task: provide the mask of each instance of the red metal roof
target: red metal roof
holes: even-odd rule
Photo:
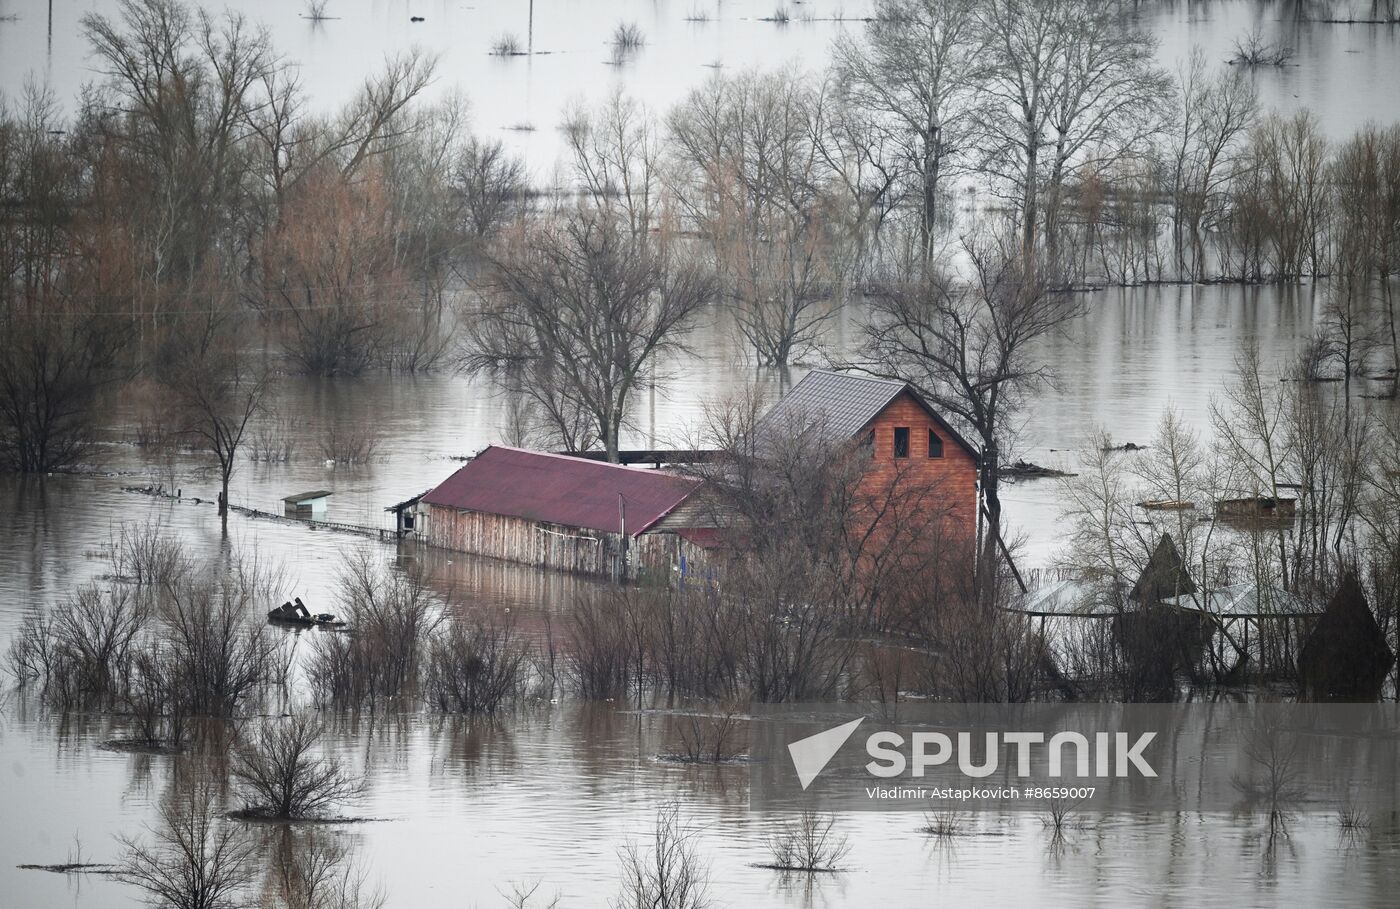
[[[619,493],[623,500],[627,533],[635,537],[678,505],[699,485],[698,481],[650,469],[637,468],[503,446],[490,446],[424,496],[422,501],[430,505],[496,514],[612,533],[620,532]]]

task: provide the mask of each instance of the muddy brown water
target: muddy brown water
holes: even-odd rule
[[[671,736],[668,716],[565,701],[485,725],[420,716],[343,719],[332,742],[369,780],[368,796],[354,813],[387,820],[339,829],[395,906],[499,906],[510,883],[539,881],[566,906],[602,906],[617,892],[619,847],[648,833],[657,806],[677,799],[711,868],[711,896],[729,906],[899,906],[1016,902],[1027,905],[1389,905],[1400,884],[1400,833],[1382,820],[1348,838],[1327,817],[1302,817],[1272,844],[1259,817],[1230,814],[1095,818],[1056,847],[1035,817],[979,818],[965,837],[931,841],[913,814],[855,814],[838,819],[852,846],[847,872],[808,882],[754,867],[779,818],[748,812],[746,767],[694,768],[656,761]],[[268,25],[319,101],[343,101],[365,60],[416,42],[444,52],[440,91],[460,84],[474,101],[476,121],[523,151],[538,174],[547,175],[559,147],[552,125],[570,97],[598,98],[618,84],[662,108],[710,72],[704,65],[819,63],[840,22],[760,24],[773,3],[538,0],[534,41],[549,56],[501,61],[484,53],[499,31],[526,32],[524,3],[375,3],[317,27],[297,18],[297,3],[233,3]],[[1091,295],[1088,315],[1045,346],[1059,380],[1027,409],[1016,454],[1049,466],[1074,466],[1075,452],[1098,424],[1122,441],[1146,442],[1167,403],[1204,432],[1210,402],[1243,343],[1257,343],[1267,358],[1287,359],[1312,330],[1317,304],[1313,289],[1211,286],[1108,290]],[[159,522],[200,556],[252,549],[284,569],[288,590],[320,610],[344,553],[365,548],[384,560],[400,558],[394,548],[347,534],[234,515],[224,539],[211,504],[216,482],[195,458],[178,457],[172,471],[151,464],[135,445],[132,412],[117,408],[96,462],[107,475],[0,478],[0,649],[29,611],[53,608],[74,586],[107,570],[102,551],[121,524]],[[388,527],[383,507],[434,485],[465,455],[499,438],[506,413],[486,384],[451,375],[409,377],[375,374],[352,380],[283,379],[276,410],[306,437],[291,464],[240,464],[231,498],[238,504],[276,513],[282,496],[305,488],[332,488],[329,520]],[[172,758],[107,751],[97,746],[117,732],[110,717],[53,717],[14,695],[0,703],[0,907],[138,906],[137,893],[107,877],[18,870],[16,864],[63,862],[76,835],[90,862],[114,861],[117,834],[139,832],[169,781]],[[1195,41],[1223,59],[1235,34],[1255,24],[1299,47],[1298,66],[1258,75],[1266,105],[1315,110],[1330,135],[1343,136],[1368,118],[1393,120],[1400,73],[1400,33],[1385,29],[1298,24],[1291,17],[1313,4],[1227,3],[1143,5],[1143,22],[1163,35],[1163,59],[1174,60]],[[721,326],[697,332],[694,356],[671,365],[673,380],[640,402],[630,445],[663,444],[696,424],[706,401],[756,381],[772,394],[802,375],[755,371]],[[26,73],[38,72],[66,99],[92,74],[76,31],[77,16],[111,2],[56,3],[51,42],[42,4],[0,3],[21,18],[0,24],[0,89],[12,94]],[[585,582],[453,554],[407,553],[417,571],[473,608],[559,613]],[[1056,555],[1058,496],[1053,482],[1016,483],[1004,494],[1012,531],[1025,536],[1028,565],[1049,564]],[[371,425],[382,437],[373,463],[327,468],[313,451],[316,432],[329,423]],[[638,20],[650,44],[626,67],[607,66],[605,38],[619,19]],[[174,481],[185,497],[177,502],[123,492],[122,486]],[[857,314],[848,312],[827,335],[831,351],[850,350]],[[824,2],[802,6],[855,16],[865,4]],[[704,25],[682,21],[700,6],[718,17]],[[528,121],[535,132],[504,130]]]

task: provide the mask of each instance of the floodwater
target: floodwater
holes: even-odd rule
[[[814,72],[824,68],[831,40],[845,29],[859,29],[873,0],[479,0],[473,4],[449,0],[329,0],[326,22],[310,22],[298,0],[235,0],[205,5],[212,10],[234,9],[267,27],[277,49],[298,69],[302,84],[317,107],[329,108],[346,102],[362,83],[367,69],[387,56],[417,47],[439,56],[435,93],[462,92],[471,103],[476,128],[521,150],[538,178],[550,177],[560,148],[557,128],[569,104],[595,102],[619,88],[661,113],[719,68],[791,67]],[[1365,120],[1383,116],[1400,80],[1400,56],[1394,52],[1398,26],[1330,25],[1313,21],[1324,18],[1368,18],[1377,14],[1369,0],[1345,2],[1207,0],[1135,4],[1140,24],[1160,37],[1159,59],[1172,70],[1197,45],[1214,61],[1231,57],[1235,40],[1256,27],[1267,41],[1295,48],[1292,65],[1256,74],[1265,106],[1289,113],[1307,106],[1333,138],[1347,135]],[[99,77],[80,32],[80,18],[89,12],[112,13],[112,0],[0,0],[0,37],[0,89],[13,94],[28,77],[50,85],[62,103],[75,99],[81,86]],[[620,63],[613,59],[610,37],[619,23],[635,23],[645,35],[646,46]],[[509,33],[534,55],[501,57],[490,54],[494,42]],[[784,8],[790,15],[786,25],[771,21]]]
[[[1334,822],[1305,816],[1271,844],[1262,819],[1246,815],[1088,818],[1058,846],[1033,816],[973,821],[970,834],[939,843],[921,834],[915,814],[856,814],[839,818],[850,840],[849,872],[807,882],[753,867],[778,819],[748,811],[744,767],[683,768],[654,760],[669,740],[668,716],[630,713],[609,705],[549,704],[491,726],[420,717],[342,718],[333,744],[368,775],[369,791],[356,813],[381,820],[331,832],[353,843],[393,906],[501,906],[512,882],[541,882],[564,906],[603,906],[617,891],[617,849],[647,834],[658,806],[676,799],[711,864],[711,893],[721,905],[799,907],[928,905],[1373,905],[1388,903],[1400,885],[1400,832],[1378,823],[1354,838],[1341,836]],[[300,18],[297,3],[232,2],[270,29],[318,105],[342,102],[361,78],[363,62],[417,43],[443,55],[437,91],[465,90],[474,105],[475,121],[521,150],[537,174],[547,175],[559,150],[553,125],[570,99],[596,100],[618,85],[661,110],[721,64],[820,67],[839,21],[862,14],[861,1],[800,3],[787,27],[759,21],[775,3],[731,0],[537,0],[532,42],[551,54],[505,60],[487,55],[492,38],[507,30],[527,38],[527,2],[332,2],[328,12],[344,18],[313,25]],[[1058,380],[1027,412],[1012,457],[1073,467],[1075,452],[1098,425],[1121,441],[1147,442],[1165,406],[1205,431],[1210,400],[1245,344],[1257,344],[1267,359],[1287,360],[1311,332],[1318,303],[1312,289],[1171,286],[1090,294],[1087,315],[1045,346]],[[75,586],[108,570],[102,552],[122,524],[161,523],[195,554],[253,550],[285,571],[287,592],[327,609],[330,584],[345,553],[368,548],[378,559],[401,555],[393,547],[342,533],[234,514],[225,540],[210,502],[217,484],[205,464],[184,454],[157,465],[133,444],[136,411],[117,403],[92,475],[0,480],[0,649],[26,613],[54,607]],[[277,513],[282,495],[318,487],[332,490],[329,520],[374,527],[388,526],[385,506],[423,491],[457,467],[456,458],[499,440],[507,419],[490,387],[456,375],[284,378],[275,410],[302,442],[290,464],[240,464],[230,498],[239,505]],[[96,744],[114,735],[109,717],[51,717],[20,697],[0,701],[0,906],[137,906],[135,891],[101,877],[17,870],[15,864],[64,862],[77,836],[91,862],[117,856],[116,834],[139,832],[170,779],[171,759],[103,751]],[[1307,2],[1142,4],[1141,21],[1161,35],[1163,60],[1178,60],[1192,42],[1226,58],[1235,35],[1255,25],[1298,47],[1297,67],[1257,74],[1266,104],[1314,110],[1328,132],[1340,138],[1369,118],[1399,117],[1394,86],[1400,85],[1400,29],[1298,22],[1324,8]],[[693,430],[707,401],[756,383],[776,395],[802,368],[785,377],[744,365],[742,352],[718,323],[696,332],[693,355],[669,365],[670,380],[637,407],[630,445],[663,445]],[[0,88],[12,93],[30,73],[49,80],[64,100],[92,75],[76,22],[91,9],[110,11],[115,3],[0,0]],[[449,589],[469,607],[560,612],[585,581],[442,553],[404,552],[402,559],[438,589]],[[1029,566],[1055,558],[1058,506],[1053,482],[1015,483],[1004,496],[1013,533],[1025,537]],[[372,463],[328,468],[315,449],[325,427],[366,427],[380,439]],[[637,21],[649,44],[630,63],[610,65],[605,42],[617,21]],[[858,314],[847,312],[825,341],[832,353],[850,350]],[[157,482],[184,492],[179,502],[123,490]]]

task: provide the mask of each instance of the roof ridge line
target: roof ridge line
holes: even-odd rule
[[[908,381],[883,377],[850,373],[838,370],[823,368],[816,368],[809,371],[807,375],[820,374],[829,375],[846,379],[906,387],[910,385]]]
[[[492,443],[481,450],[473,457],[480,457],[487,450],[493,448],[531,455],[562,460],[577,463],[585,463],[597,466],[620,469],[630,473],[637,474],[665,476],[683,480],[692,479],[678,474],[662,472],[654,468],[640,468],[608,461],[562,453],[542,451]]]

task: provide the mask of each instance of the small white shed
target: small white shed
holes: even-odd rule
[[[327,500],[332,493],[326,490],[314,490],[284,497],[284,511],[288,516],[301,517],[311,517],[325,515]]]

